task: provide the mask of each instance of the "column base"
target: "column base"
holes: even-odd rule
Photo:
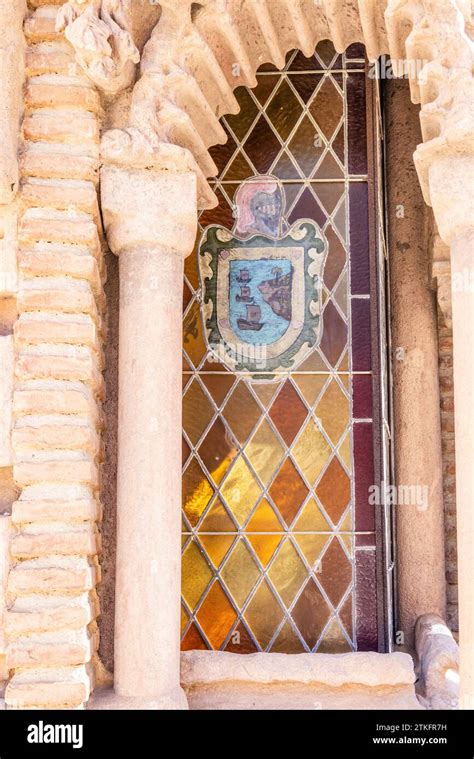
[[[113,689],[96,689],[90,699],[87,705],[87,710],[189,710],[188,702],[184,690],[179,687],[173,691],[148,697],[128,697],[117,695]]]

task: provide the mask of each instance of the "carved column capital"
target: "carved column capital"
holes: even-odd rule
[[[158,247],[179,252],[186,257],[194,247],[197,223],[196,176],[193,158],[188,151],[177,146],[163,143],[153,146],[146,142],[136,130],[112,130],[104,135],[101,147],[102,164],[101,173],[101,202],[106,235],[111,250],[116,254],[144,247],[151,248]]]
[[[56,31],[64,31],[66,38],[75,48],[77,62],[99,89],[108,94],[115,94],[130,85],[134,80],[135,66],[141,57],[128,30],[128,0],[70,0],[61,7],[56,18]]]

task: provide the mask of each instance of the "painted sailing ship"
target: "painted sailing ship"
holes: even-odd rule
[[[239,274],[237,278],[237,282],[245,284],[249,283],[251,280],[250,271],[245,268],[241,268]]]
[[[241,291],[240,296],[238,293],[235,298],[237,302],[252,303],[253,301],[253,297],[251,294],[251,288],[245,284],[240,286]]]
[[[261,329],[264,325],[264,323],[260,321],[261,317],[261,308],[257,305],[253,304],[249,304],[246,308],[247,308],[247,317],[245,318],[241,317],[237,319],[237,325],[240,330],[252,330],[257,331]]]

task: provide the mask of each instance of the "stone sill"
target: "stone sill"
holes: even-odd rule
[[[181,684],[185,688],[201,684],[212,684],[231,681],[260,684],[269,684],[293,682],[303,684],[318,684],[331,687],[338,687],[346,685],[360,685],[369,687],[414,685],[416,679],[412,658],[408,654],[398,652],[387,654],[372,652],[358,652],[342,654],[269,654],[261,653],[244,655],[218,651],[189,651],[181,653]]]
[[[340,654],[257,654],[243,655],[224,652],[190,651],[181,654],[181,682],[187,696],[190,710],[250,709],[271,710],[383,709],[414,710],[423,709],[416,697],[414,688],[415,676],[412,658],[404,653],[381,654],[372,652]]]

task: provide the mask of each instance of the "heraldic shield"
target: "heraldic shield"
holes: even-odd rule
[[[202,293],[202,316],[207,344],[211,357],[232,370],[252,373],[254,379],[267,379],[275,373],[296,368],[321,338],[321,292],[323,268],[327,253],[327,242],[318,226],[312,220],[298,220],[289,227],[284,216],[285,201],[284,190],[279,180],[272,176],[251,177],[241,184],[235,195],[235,210],[236,222],[232,230],[219,226],[208,226],[204,231],[199,247],[199,265]]]

